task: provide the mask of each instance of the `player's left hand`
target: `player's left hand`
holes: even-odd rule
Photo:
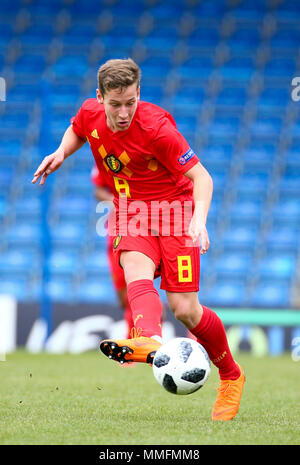
[[[200,254],[205,254],[208,250],[210,245],[209,236],[206,227],[206,225],[199,221],[193,216],[189,226],[189,230],[188,232],[190,236],[192,239],[193,243],[196,243],[200,238]]]

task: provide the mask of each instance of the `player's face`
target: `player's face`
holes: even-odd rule
[[[104,105],[108,127],[113,131],[123,131],[129,128],[130,125],[137,107],[140,94],[140,90],[135,83],[123,89],[113,89],[106,92],[104,96],[101,95],[99,89],[97,89],[97,100]]]

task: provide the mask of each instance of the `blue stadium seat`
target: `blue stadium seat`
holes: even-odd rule
[[[145,4],[142,2],[134,2],[134,3],[130,0],[124,0],[120,2],[115,2],[115,4],[112,4],[110,12],[114,17],[116,23],[116,18],[123,22],[125,17],[127,22],[132,21],[136,21],[139,16],[144,13],[145,9]]]
[[[79,244],[83,239],[86,231],[86,225],[77,222],[73,222],[67,221],[69,222],[62,222],[58,224],[53,225],[50,230],[51,238],[54,244],[61,244],[68,248],[69,247]]]
[[[41,213],[41,204],[40,199],[36,196],[31,195],[33,196],[29,196],[22,198],[11,204],[11,208],[13,212],[15,212],[18,218],[39,218]]]
[[[58,276],[59,275],[72,275],[76,273],[80,270],[81,263],[80,262],[78,253],[71,250],[69,251],[64,250],[54,249],[51,254],[48,261],[48,266],[51,274]]]
[[[216,103],[217,105],[238,106],[243,107],[245,104],[247,96],[247,92],[245,88],[246,87],[223,87],[220,93],[218,94]]]
[[[12,250],[8,250],[0,253],[0,272],[3,273],[9,274],[12,276],[19,274],[22,276],[25,276],[34,271],[38,270],[40,266],[40,255],[31,251],[31,250],[13,248]]]
[[[72,280],[69,276],[63,276],[52,276],[47,284],[46,288],[50,298],[54,301],[59,302],[63,302],[72,303],[75,299],[75,287]]]
[[[14,115],[6,114],[2,115],[0,119],[1,128],[8,128],[6,129],[22,127],[24,128],[28,126],[29,120],[29,115],[26,113],[17,113],[17,111]]]
[[[297,175],[290,174],[282,177],[279,186],[281,198],[288,198],[293,197],[299,200],[300,198],[300,189],[299,176]]]
[[[198,155],[202,163],[209,168],[210,167],[217,169],[219,168],[222,169],[228,168],[230,164],[233,150],[231,143],[227,144],[221,144],[217,143],[217,145],[214,141],[208,143],[202,150]]]
[[[295,199],[291,198],[292,199],[284,199],[278,202],[274,207],[272,212],[274,220],[278,225],[279,221],[283,226],[283,224],[294,225],[300,225],[300,204],[299,199]]]
[[[84,302],[104,302],[113,304],[117,304],[117,299],[113,287],[111,280],[106,279],[100,278],[90,279],[90,278],[82,283],[81,284],[77,292],[77,297],[79,301]]]
[[[215,265],[215,270],[218,276],[237,277],[246,276],[249,271],[251,263],[251,254],[240,251],[236,252],[225,252],[218,260]]]
[[[253,305],[258,307],[265,308],[271,307],[272,308],[283,308],[287,307],[291,305],[290,294],[290,290],[289,286],[285,283],[273,283],[269,281],[264,282],[260,282],[256,287],[251,297],[251,301]]]
[[[32,73],[37,73],[42,74],[45,68],[46,64],[44,55],[39,55],[35,54],[35,55],[24,54],[17,60],[14,66],[15,70],[19,73],[26,72],[29,68]]]
[[[170,98],[169,96],[168,103],[172,106],[174,118],[175,117],[177,121],[178,119],[176,115],[180,112],[182,108],[189,108],[189,116],[185,117],[195,118],[194,114],[195,115],[198,109],[199,112],[204,99],[204,92],[202,87],[195,87],[182,85]]]
[[[263,174],[252,174],[249,168],[247,171],[247,164],[244,168],[244,173],[238,178],[235,186],[237,193],[237,198],[241,201],[249,201],[247,202],[256,201],[260,201],[264,199],[267,193],[268,186],[269,180],[267,175]]]
[[[273,57],[266,63],[264,71],[264,74],[266,78],[278,78],[276,77],[286,78],[293,75],[293,74],[295,70],[295,61],[293,58],[287,57],[280,57],[282,58]]]
[[[277,30],[271,40],[271,46],[274,48],[280,48],[284,49],[287,48],[296,49],[299,47],[300,43],[300,32],[298,28],[293,28],[290,24],[288,27]]]
[[[282,119],[273,117],[268,118],[264,118],[260,117],[262,118],[258,118],[251,124],[250,128],[250,132],[253,137],[257,138],[261,138],[268,137],[271,139],[279,134],[281,129],[281,120]]]
[[[221,138],[229,140],[237,136],[239,129],[240,122],[239,117],[235,116],[227,117],[218,116],[218,114],[212,122],[208,130],[210,135],[213,137],[215,136]]]
[[[258,268],[259,277],[265,279],[267,278],[273,281],[278,280],[289,280],[295,275],[296,267],[297,262],[294,254],[281,253],[279,256],[276,250],[275,253],[267,256],[260,261]]]
[[[219,33],[218,28],[212,27],[205,27],[201,26],[193,31],[188,38],[188,43],[191,47],[206,48],[212,48],[216,47],[220,40],[220,36]]]
[[[22,83],[22,85],[15,85],[10,89],[9,89],[7,93],[7,97],[8,101],[13,102],[25,102],[29,104],[30,102],[30,104],[41,97],[41,88],[40,86],[33,83]]]
[[[0,32],[1,30],[0,39],[0,45],[5,45],[12,39],[13,35],[13,28],[12,24],[9,24],[4,18],[2,19],[1,17],[0,22]],[[0,64],[1,66],[1,62]]]
[[[268,173],[272,169],[272,165],[274,161],[275,157],[276,147],[274,144],[264,143],[259,144],[252,144],[247,147],[241,155],[244,161],[244,172],[246,176],[249,170],[253,176],[257,172],[259,173],[263,172]]]
[[[77,44],[78,45],[88,42],[92,42],[96,36],[95,21],[89,21],[87,22],[78,22],[74,24],[65,32],[61,38],[64,44],[67,45],[71,44],[73,46]]]
[[[249,224],[256,225],[260,223],[262,212],[262,202],[259,200],[246,200],[238,200],[232,203],[232,204],[229,208],[228,214],[232,224]]]
[[[150,56],[150,57],[143,61],[140,66],[141,67],[142,75],[143,76],[147,78],[155,77],[153,78],[161,77],[162,69],[164,69],[164,73],[167,74],[170,67],[170,59],[167,57],[162,56],[164,57],[157,58],[153,56]],[[143,93],[143,86],[141,90]]]
[[[84,257],[85,271],[88,275],[96,275],[103,276],[104,273],[106,276],[109,269],[108,259],[107,255],[106,250],[101,250],[99,251],[95,251]]]
[[[219,282],[208,290],[206,293],[206,297],[209,304],[214,307],[241,306],[245,305],[246,295],[245,283],[231,282]]]
[[[77,0],[76,2],[72,2],[71,7],[71,12],[73,17],[78,18],[95,18],[102,13],[103,9],[103,2],[99,1],[100,2],[96,2],[91,0]]]
[[[19,221],[14,224],[5,232],[4,236],[4,240],[10,244],[13,244],[26,247],[28,245],[36,244],[37,248],[40,244],[42,237],[42,232],[40,223],[29,222],[31,223]]]
[[[19,278],[13,277],[15,278],[8,278],[7,275],[3,275],[5,276],[1,276],[0,283],[0,294],[7,294],[13,296],[20,301],[24,301],[25,298],[27,293],[28,287],[28,286],[26,278],[19,277]]]
[[[162,86],[158,85],[143,85],[141,91],[141,100],[146,101],[147,101],[160,105],[163,95],[164,90],[163,90]]]
[[[28,46],[34,45],[38,44],[49,45],[50,42],[53,36],[53,24],[50,23],[46,24],[40,24],[37,22],[30,27],[22,33],[21,37],[20,37],[23,45]]]
[[[80,79],[87,71],[89,67],[87,57],[84,55],[76,55],[72,56],[64,56],[58,59],[56,63],[52,66],[52,70],[58,78],[59,77],[75,76]]]
[[[262,92],[259,98],[259,104],[260,108],[265,107],[280,107],[284,108],[289,101],[290,97],[290,94],[287,88],[280,88],[276,87],[276,88],[269,87]]]
[[[300,148],[297,144],[297,146],[291,146],[286,155],[285,166],[285,175],[288,176],[300,176]]]
[[[227,39],[227,44],[230,48],[234,50],[247,49],[251,49],[255,48],[259,45],[260,39],[260,35],[258,27],[241,27],[234,31],[232,35]]]
[[[255,69],[254,63],[252,57],[233,57],[220,68],[221,75],[225,80],[234,81],[241,81],[239,82],[248,81],[253,76]]]
[[[278,19],[285,20],[290,20],[294,23],[295,18],[299,18],[299,5],[297,0],[285,0],[285,1],[278,4],[276,12],[277,14]]]
[[[183,82],[183,84],[192,81],[199,82],[199,79],[208,79],[211,74],[213,70],[213,62],[211,56],[194,56],[185,61],[183,64],[176,69],[176,72]]]
[[[170,18],[178,19],[183,12],[184,10],[183,5],[179,3],[181,2],[166,3],[162,2],[162,3],[152,6],[154,7],[149,8],[149,13],[150,13],[158,20],[170,20]]]
[[[195,17],[211,19],[216,19],[223,16],[223,15],[226,11],[226,4],[225,0],[220,0],[217,2],[213,2],[210,0],[204,0],[196,3],[195,8],[196,9],[192,10]]]
[[[236,7],[232,9],[231,13],[234,18],[238,20],[246,20],[251,21],[255,20],[258,21],[262,19],[267,10],[267,0],[253,0],[250,2],[244,2],[238,3]]]
[[[1,196],[0,199],[0,222],[3,219],[7,211],[7,202],[5,198],[6,197]]]
[[[234,226],[231,226],[224,231],[221,237],[222,244],[227,251],[231,250],[237,252],[242,251],[240,252],[250,251],[254,248],[257,242],[258,228],[254,226],[249,226],[247,227],[243,225],[238,225]]]
[[[299,247],[300,241],[300,222],[298,228],[291,228],[287,225],[283,225],[280,227],[274,227],[269,233],[266,238],[266,243],[267,249],[271,251],[286,252],[292,252]]]
[[[80,196],[76,197],[72,196],[65,196],[55,201],[51,206],[51,212],[54,212],[60,216],[66,218],[82,218],[86,220],[87,216],[91,210],[91,199]]]
[[[4,190],[1,192],[5,192],[6,189],[10,187],[13,180],[14,169],[10,166],[10,167],[1,168],[0,173],[0,187]]]

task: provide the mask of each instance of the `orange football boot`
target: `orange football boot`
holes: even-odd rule
[[[239,378],[235,380],[221,380],[216,401],[215,402],[212,413],[212,420],[217,420],[226,421],[230,420],[235,417],[238,412],[243,389],[245,381],[245,375],[242,367],[238,364],[241,373]]]
[[[113,360],[117,361],[122,364],[126,363],[137,362],[147,363],[152,365],[153,359],[157,350],[162,344],[154,339],[148,337],[140,336],[135,338],[130,339],[116,340],[104,340],[100,342],[100,349],[104,355]]]

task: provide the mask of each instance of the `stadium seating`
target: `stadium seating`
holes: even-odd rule
[[[46,290],[54,301],[75,302],[116,302],[106,256],[106,240],[96,234],[97,212],[90,176],[93,161],[88,147],[81,148],[49,182],[48,192],[30,184],[31,176],[42,157],[55,149],[66,127],[84,99],[95,95],[97,67],[107,58],[132,56],[142,68],[141,98],[163,106],[174,114],[178,126],[214,179],[214,196],[208,219],[208,229],[211,235],[211,248],[206,258],[200,292],[205,304],[219,306],[300,307],[292,288],[300,285],[299,265],[300,251],[300,106],[291,99],[291,79],[299,74],[300,12],[298,2],[291,0],[274,1],[146,0],[52,0],[2,0],[0,15],[0,76],[6,79],[6,102],[0,101],[0,220],[1,227],[0,252],[0,292],[10,292],[23,301],[37,300],[41,295],[43,266],[50,275]],[[45,249],[45,236],[49,242],[49,250]]]

